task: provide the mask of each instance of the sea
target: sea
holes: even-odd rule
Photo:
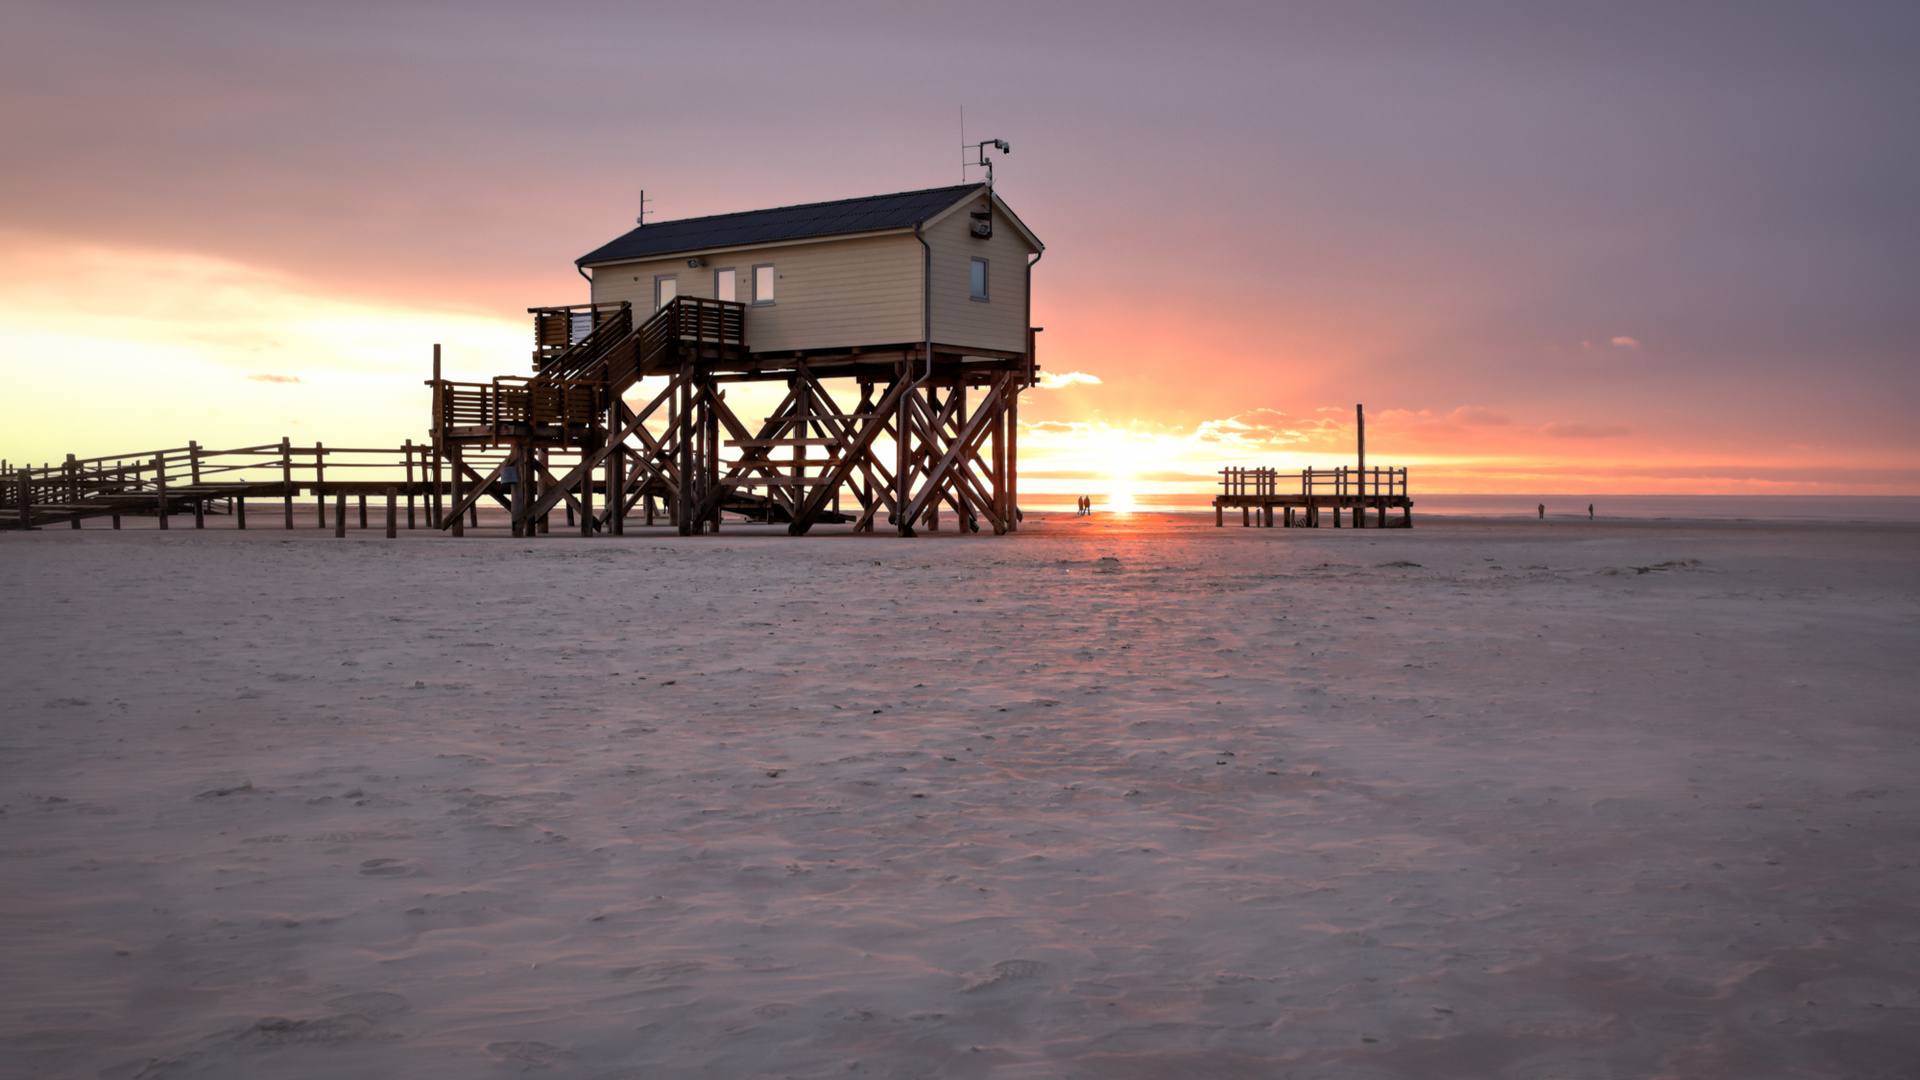
[[[1519,520],[1537,518],[1543,504],[1547,520],[1586,520],[1591,505],[1594,520],[1809,522],[1838,523],[1920,523],[1920,496],[1605,494],[1415,494],[1414,516],[1433,515]],[[1210,512],[1211,495],[1168,494],[1135,497],[1132,510],[1163,513]],[[1046,494],[1022,496],[1023,509],[1050,512],[1073,511],[1071,497]],[[1095,512],[1114,512],[1116,508],[1103,496],[1095,496]]]

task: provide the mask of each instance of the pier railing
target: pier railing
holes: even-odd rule
[[[186,446],[88,458],[69,456],[63,461],[37,465],[0,461],[0,527],[27,527],[43,521],[75,521],[87,517],[167,513],[191,507],[197,518],[204,517],[208,503],[252,497],[281,497],[287,502],[289,527],[295,495],[314,496],[320,521],[325,522],[325,497],[365,496],[390,490],[404,498],[409,522],[415,520],[415,499],[425,496],[430,514],[444,487],[441,465],[427,445],[408,441],[399,447],[369,448],[294,445],[289,437],[278,443],[214,450],[190,441]]]
[[[1363,469],[1340,466],[1327,469],[1305,468],[1297,472],[1284,472],[1270,468],[1229,467],[1221,469],[1221,495],[1234,498],[1279,498],[1295,495],[1305,497],[1325,496],[1341,499],[1405,498],[1409,495],[1407,468],[1377,467]]]

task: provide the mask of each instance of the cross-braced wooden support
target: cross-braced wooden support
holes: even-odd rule
[[[671,522],[685,535],[719,530],[723,510],[786,526],[800,536],[822,521],[853,522],[857,531],[872,531],[881,516],[903,537],[938,528],[943,505],[963,530],[1017,530],[1017,396],[1036,376],[1031,353],[982,355],[934,346],[882,346],[809,355],[749,353],[743,345],[743,305],[683,297],[636,328],[625,309],[538,309],[540,375],[528,380],[459,385],[435,379],[435,449],[451,465],[453,498],[438,524],[456,531],[480,499],[491,498],[509,509],[515,535],[533,535],[563,505],[583,533],[622,533],[626,519],[643,506],[650,525],[656,500],[666,505]],[[727,385],[784,380],[786,395],[757,425],[747,425],[728,402]],[[559,312],[592,322],[592,332],[568,348],[554,345]],[[645,376],[663,376],[664,384],[638,409],[624,398]],[[463,455],[476,451],[490,455],[476,469]]]

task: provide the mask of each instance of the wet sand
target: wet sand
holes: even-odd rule
[[[618,540],[468,538],[140,529],[0,534],[0,875],[0,1075],[96,1077],[1291,1077],[1302,1078],[1905,1077],[1920,1059],[1920,528],[1422,520],[1414,531],[1216,529],[1200,518],[1037,515],[1018,536],[634,535]]]

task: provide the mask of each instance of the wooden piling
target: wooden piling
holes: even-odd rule
[[[463,463],[463,452],[456,442],[448,449],[451,465],[451,486],[450,497],[452,505],[458,507],[463,500],[465,483]],[[464,537],[465,513],[456,513],[450,524],[451,535],[455,537]]]
[[[397,492],[395,487],[389,486],[385,489],[386,501],[386,539],[397,539]]]
[[[157,512],[159,528],[163,530],[169,529],[169,507],[165,467],[165,456],[163,452],[154,458],[154,467],[156,472]]]
[[[292,479],[292,461],[290,439],[283,436],[281,443],[282,488],[284,514],[284,528],[291,531],[294,527],[294,487]]]
[[[236,495],[232,502],[234,516],[237,530],[246,531],[245,495]]]
[[[344,538],[346,534],[346,494],[344,490],[337,490],[335,494],[336,501],[334,534],[336,538]]]

